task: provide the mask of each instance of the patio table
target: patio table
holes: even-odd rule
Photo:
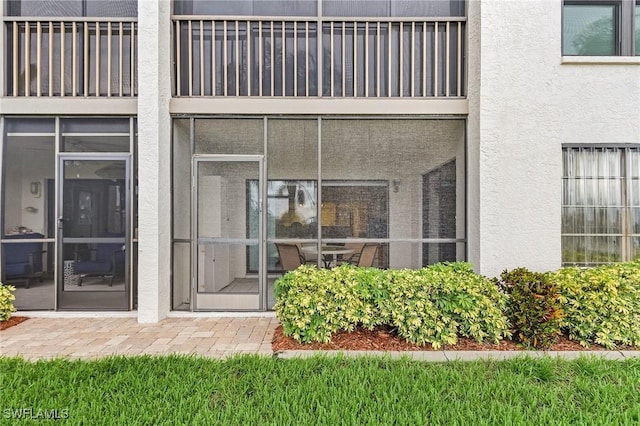
[[[342,246],[337,246],[325,245],[327,246],[322,246],[321,251],[323,262],[326,268],[329,268],[336,265],[338,255],[351,254],[355,251],[349,248],[346,248]],[[307,246],[303,246],[300,250],[304,253],[313,254],[317,255],[318,251],[316,245],[311,245]]]

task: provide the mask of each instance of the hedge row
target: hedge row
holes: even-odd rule
[[[391,325],[408,341],[423,345],[429,343],[438,348],[446,344],[455,344],[460,336],[492,342],[511,337],[528,347],[547,348],[562,333],[586,346],[596,343],[611,349],[619,345],[640,346],[640,260],[588,269],[564,268],[556,272],[534,273],[522,268],[504,272],[499,279],[492,280],[474,273],[470,264],[461,262],[439,264],[417,270],[382,270],[344,265],[334,269],[317,269],[312,266],[304,266],[286,274],[275,283],[276,301],[275,310],[286,334],[301,342],[328,342],[338,330],[352,331],[357,325],[370,329],[382,324]]]
[[[595,343],[611,349],[619,345],[640,346],[640,258],[634,262],[615,264],[590,269],[564,268],[550,275],[558,284],[562,298],[564,317],[561,321],[561,327],[567,334],[570,339],[578,341],[584,346]]]
[[[275,290],[277,299],[275,311],[282,324],[284,333],[302,342],[328,342],[333,334],[340,330],[352,331],[358,325],[370,329],[381,324],[388,324],[396,327],[399,335],[411,342],[422,344],[430,343],[436,348],[446,344],[456,344],[458,336],[466,336],[481,341],[497,341],[509,336],[508,321],[504,313],[507,299],[490,280],[473,272],[471,265],[459,262],[448,264],[440,264],[417,270],[381,270],[373,268],[359,268],[349,265],[343,265],[334,269],[317,269],[313,266],[304,266],[286,274],[276,282]]]

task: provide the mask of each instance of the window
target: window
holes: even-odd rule
[[[592,266],[604,263],[633,260],[640,256],[640,145],[631,147],[564,147],[563,153],[562,240],[562,261],[564,265]]]
[[[425,16],[431,17],[460,16],[465,16],[465,0],[437,0],[433,1],[415,0],[321,0],[323,16],[338,17],[402,17]],[[318,12],[318,0],[241,0],[227,1],[174,0],[174,15],[220,15],[243,16],[315,16]]]
[[[137,17],[137,0],[120,0],[100,1],[78,0],[50,0],[42,1],[20,0],[9,0],[7,3],[7,16],[54,17]]]
[[[635,11],[635,54],[636,56],[640,56],[640,4],[636,4]]]
[[[267,205],[267,232],[269,238],[284,239],[303,239],[312,240],[317,238],[318,225],[317,218],[318,210],[320,214],[322,238],[327,239],[362,238],[388,238],[389,208],[388,204],[389,192],[388,182],[383,180],[322,180],[322,206],[317,209],[317,180],[269,180],[267,187],[268,198]],[[257,238],[258,229],[250,227],[260,218],[258,180],[247,180],[247,214],[246,221],[248,238]],[[274,243],[268,246],[268,267],[270,272],[278,272],[282,270],[276,265],[277,253]],[[258,254],[257,247],[248,249],[248,272],[258,272]],[[377,266],[386,267],[388,262],[385,256],[380,252]]]
[[[640,2],[629,0],[606,1],[590,0],[565,0],[563,7],[563,30],[562,53],[568,56],[626,56],[639,55],[640,50],[638,38],[640,33],[639,24]]]

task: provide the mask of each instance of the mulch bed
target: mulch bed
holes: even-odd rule
[[[8,320],[0,322],[0,330],[4,330],[11,327],[21,323],[22,322],[26,321],[29,317],[13,316],[8,319]]]
[[[393,328],[388,326],[380,326],[371,331],[359,327],[352,332],[341,331],[335,334],[331,342],[326,344],[320,343],[303,344],[296,341],[292,338],[284,335],[281,325],[277,327],[272,342],[273,351],[290,350],[336,350],[393,351],[431,351],[436,350],[429,344],[422,346],[407,342],[396,334]],[[437,350],[472,351],[518,351],[526,349],[511,341],[505,340],[497,344],[479,343],[472,339],[464,338],[459,338],[456,345],[446,345]],[[577,342],[569,340],[566,336],[561,336],[549,350],[554,351],[596,351],[607,350],[603,347],[598,345],[592,345],[588,348],[583,347]],[[617,348],[636,350],[639,348]]]

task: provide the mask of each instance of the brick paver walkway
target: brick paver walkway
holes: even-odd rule
[[[0,354],[6,356],[21,356],[30,360],[60,357],[88,359],[116,355],[163,354],[192,354],[220,358],[240,353],[272,354],[271,343],[274,331],[279,323],[275,317],[222,317],[218,318],[167,318],[156,324],[139,324],[135,318],[32,318],[20,324],[0,332]]]

